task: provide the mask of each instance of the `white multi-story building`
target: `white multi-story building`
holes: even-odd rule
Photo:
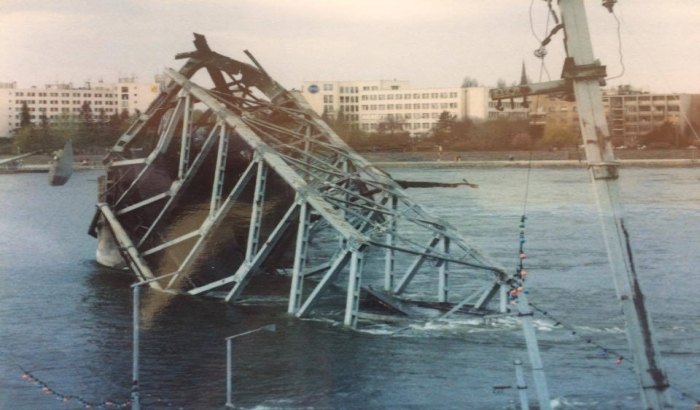
[[[131,115],[137,111],[144,112],[160,92],[160,86],[158,82],[148,83],[138,82],[133,78],[120,78],[117,83],[86,83],[84,87],[75,87],[71,84],[56,84],[43,87],[18,88],[17,83],[0,83],[0,138],[12,137],[13,133],[20,125],[20,115],[23,103],[27,104],[30,114],[31,121],[38,124],[41,116],[45,114],[49,121],[67,117],[77,117],[84,102],[88,102],[92,109],[93,115],[97,117],[107,117],[125,110]]]
[[[370,132],[379,130],[379,124],[383,122],[391,122],[414,135],[427,133],[435,126],[442,112],[447,112],[459,119],[468,118],[483,120],[501,117],[528,119],[527,109],[523,108],[519,102],[513,107],[505,103],[502,111],[497,110],[495,102],[491,101],[487,87],[411,89],[408,81],[373,80],[375,81],[307,81],[302,84],[302,93],[312,109],[320,115],[335,118],[342,112],[344,120],[350,124],[352,128]]]

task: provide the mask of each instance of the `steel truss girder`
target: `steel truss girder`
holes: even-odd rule
[[[197,37],[198,52],[180,56],[191,58],[179,73],[168,69],[166,73],[172,80],[165,91],[115,147],[111,166],[132,178],[131,185],[116,193],[118,198],[110,207],[116,210],[114,218],[128,217],[137,219],[146,232],[142,234],[132,227],[118,243],[127,245],[129,262],[137,273],[149,268],[144,258],[177,246],[191,246],[166,287],[172,289],[178,278],[188,273],[213,233],[255,175],[256,180],[248,223],[248,234],[243,261],[234,274],[185,290],[190,294],[200,294],[231,283],[226,300],[236,301],[253,275],[262,266],[285,232],[297,222],[297,233],[288,312],[300,317],[308,315],[328,287],[349,264],[345,324],[353,327],[357,324],[362,273],[369,250],[378,249],[384,253],[384,289],[402,293],[418,273],[435,276],[438,283],[438,301],[448,301],[448,265],[485,272],[494,283],[505,283],[511,278],[500,265],[479,251],[448,223],[431,215],[408,197],[391,177],[354,152],[308,106],[297,92],[288,92],[258,69],[200,48],[204,38]],[[173,238],[162,235],[164,221],[171,219],[178,203],[184,198],[215,144],[217,148],[208,215],[198,228]],[[268,169],[294,190],[296,198],[261,245],[261,226],[268,217],[263,212]],[[155,168],[154,163],[168,152],[173,163],[173,153],[177,153],[175,177],[167,191],[144,198],[131,196]],[[332,229],[340,237],[340,249],[325,262],[309,258],[309,241],[323,227]],[[153,125],[160,118],[161,128],[155,149],[145,158],[128,158],[126,149],[138,142],[141,130]],[[207,107],[205,116],[214,125],[201,147],[195,143],[194,102]],[[246,144],[248,167],[239,177],[229,171],[236,163],[229,161],[229,144]],[[208,91],[188,80],[199,68],[206,68],[214,80],[216,91]],[[398,254],[416,255],[398,284],[393,283]],[[433,238],[424,246],[402,230],[406,224]],[[320,280],[304,300],[303,290],[309,276],[322,273]],[[420,269],[426,259],[434,262],[435,269]],[[237,181],[224,201],[224,187],[233,184],[232,177]],[[270,102],[253,95],[255,87],[264,93]],[[137,237],[138,246],[128,245],[128,236]],[[138,219],[149,212],[154,216],[142,221]],[[233,80],[227,83],[220,72],[227,74]],[[171,142],[177,137],[181,138],[176,148]],[[191,155],[197,148],[199,152],[193,160]],[[306,267],[312,259],[315,266]]]

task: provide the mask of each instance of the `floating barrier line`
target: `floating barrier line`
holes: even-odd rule
[[[77,401],[86,409],[98,409],[113,408],[118,409],[131,408],[131,400],[122,401],[112,400],[107,400],[100,402],[94,402],[86,400],[81,396],[61,393],[53,388],[33,374],[23,366],[10,354],[1,348],[0,353],[7,358],[18,368],[23,372],[22,377],[23,380],[33,384],[38,387],[47,395],[51,395],[55,397],[57,401],[67,403],[71,401]],[[156,397],[156,401],[166,403],[168,407],[174,405],[161,397]],[[147,394],[146,397],[153,397]]]
[[[625,361],[631,364],[634,363],[633,359],[625,357],[614,349],[610,349],[587,337],[585,338],[576,331],[574,327],[566,324],[560,320],[554,317],[545,310],[530,303],[528,304],[536,311],[553,321],[555,327],[559,326],[570,331],[572,335],[586,341],[586,343],[595,346],[601,350],[601,356],[606,357],[609,353],[616,357],[615,364],[620,365]],[[669,384],[668,388],[677,392],[680,396],[680,400],[690,399],[696,402],[695,409],[700,409],[700,398],[688,392],[689,389],[681,388],[674,384]]]

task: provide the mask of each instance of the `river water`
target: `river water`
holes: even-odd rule
[[[286,316],[288,278],[266,276],[259,287],[252,283],[240,305],[231,305],[212,299],[175,297],[151,315],[141,332],[141,391],[145,408],[223,409],[225,401],[226,357],[224,337],[273,323],[277,325],[277,333],[260,332],[233,340],[234,405],[249,409],[516,409],[518,401],[515,389],[494,393],[494,385],[515,385],[513,358],[527,359],[519,323],[513,317],[486,321],[475,318],[458,318],[445,322],[414,324],[403,330],[399,326],[363,322],[360,331],[348,331],[322,316],[303,321]],[[37,383],[21,379],[24,368],[58,394],[76,396],[94,404],[128,401],[131,377],[132,278],[127,274],[99,267],[94,261],[95,240],[86,234],[93,212],[98,171],[76,173],[64,187],[49,187],[44,174],[0,175],[0,409],[84,409],[75,397],[65,403],[55,394],[45,394]],[[455,182],[464,178],[481,186],[477,189],[410,189],[409,194],[436,214],[447,219],[504,265],[516,267],[519,219],[525,208],[528,218],[526,245],[530,302],[548,313],[534,316],[553,407],[564,409],[641,409],[637,384],[628,359],[616,365],[617,355],[602,352],[599,345],[624,356],[627,352],[624,328],[607,262],[587,171],[583,169],[532,169],[528,180],[528,169],[389,169],[395,178]],[[700,398],[699,246],[700,220],[700,171],[696,168],[631,168],[622,170],[623,195],[639,273],[677,408],[693,408],[694,403],[678,391]],[[159,297],[144,290],[143,300]],[[535,391],[529,388],[530,402],[535,405]],[[565,325],[555,326],[553,317]]]

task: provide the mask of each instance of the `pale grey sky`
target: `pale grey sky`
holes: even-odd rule
[[[474,77],[486,85],[493,85],[500,77],[510,82],[519,80],[521,61],[525,61],[531,80],[538,81],[541,63],[532,55],[538,44],[531,32],[529,12],[532,3],[533,26],[538,36],[543,38],[547,19],[546,2],[539,0],[113,0],[0,0],[0,81],[16,81],[23,87],[57,82],[114,81],[119,76],[137,75],[141,81],[151,81],[153,75],[165,67],[180,68],[182,62],[173,59],[175,53],[193,50],[192,31],[204,34],[215,51],[238,59],[247,60],[242,50],[249,49],[274,78],[287,88],[298,88],[304,80],[346,80],[397,79],[410,80],[413,87],[458,87],[465,76]],[[622,78],[610,81],[609,85],[630,84],[656,92],[680,92],[699,93],[700,41],[700,3],[696,0],[619,0],[615,10],[622,23],[622,46],[626,71]],[[585,0],[597,58],[608,67],[609,77],[621,72],[615,19],[595,0]],[[563,61],[562,32],[548,46],[549,53],[545,61],[552,78],[559,78]]]

